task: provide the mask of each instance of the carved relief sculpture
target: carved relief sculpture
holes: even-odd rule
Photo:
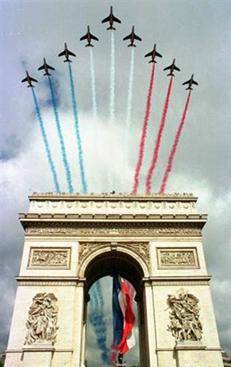
[[[186,290],[182,289],[178,291],[177,295],[168,295],[167,303],[170,309],[170,325],[168,325],[168,331],[170,331],[177,341],[181,342],[184,341],[197,341],[201,340],[202,336],[202,325],[199,319],[199,309],[198,304],[199,300],[193,295],[189,293]]]
[[[170,249],[172,248],[160,249],[161,248],[157,249],[158,253],[158,259],[159,267],[162,268],[199,268],[198,259],[196,248],[186,249]]]
[[[32,248],[30,253],[29,260],[29,267],[37,267],[39,268],[44,267],[57,267],[68,268],[70,264],[70,253],[71,249],[69,248],[66,249],[62,248]]]
[[[57,322],[57,317],[58,309],[57,304],[57,299],[53,293],[38,293],[34,298],[31,306],[29,310],[29,315],[26,324],[28,331],[25,340],[25,344],[41,343],[45,343],[49,342],[53,343],[56,341],[57,329],[58,331]]]

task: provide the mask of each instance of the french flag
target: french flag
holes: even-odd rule
[[[133,307],[135,292],[134,288],[130,282],[116,274],[117,275],[113,275],[113,300],[112,304],[113,312],[113,349],[117,350],[119,353],[124,354],[128,352],[135,344],[134,331],[135,317]]]

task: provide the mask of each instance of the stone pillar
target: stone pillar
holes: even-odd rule
[[[84,304],[84,282],[82,282],[84,281],[78,282],[76,289],[75,302],[74,319],[73,323],[74,323],[73,347],[73,350],[72,367],[82,367],[83,365],[83,361],[81,361],[82,353],[82,344],[84,343],[83,338],[84,337],[83,332],[83,326]]]
[[[156,353],[156,336],[155,323],[154,308],[152,290],[151,284],[145,280],[144,284],[144,288],[145,310],[145,316],[146,332],[147,338],[146,342],[147,350],[146,350],[148,357],[148,361],[147,365],[150,367],[158,367],[158,365]]]

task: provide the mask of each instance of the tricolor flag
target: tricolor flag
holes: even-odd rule
[[[128,352],[135,344],[134,331],[135,317],[133,307],[135,292],[134,288],[130,282],[118,275],[113,275],[113,298],[112,302],[113,314],[113,349],[118,351],[119,353],[124,354]]]

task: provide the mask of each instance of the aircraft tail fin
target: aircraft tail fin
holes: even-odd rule
[[[166,75],[168,76],[176,76],[174,74],[170,72],[170,73]]]
[[[116,30],[116,28],[111,25],[111,26],[108,27],[107,30]]]
[[[67,60],[64,60],[64,62],[73,62],[69,59],[65,59]]]
[[[128,47],[136,47],[136,45],[131,43],[131,44],[128,45]]]
[[[90,44],[86,44],[85,47],[94,47],[94,45],[93,45],[89,43]]]

